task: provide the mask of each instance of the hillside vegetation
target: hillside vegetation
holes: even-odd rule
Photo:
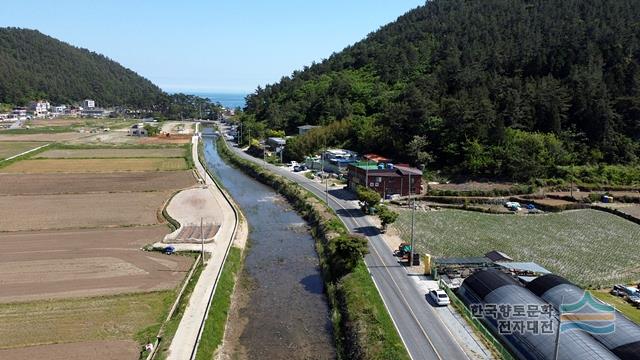
[[[632,0],[434,0],[411,11],[351,46],[321,62],[282,78],[280,82],[256,90],[248,99],[244,120],[247,128],[258,134],[261,128],[282,129],[292,134],[302,124],[332,124],[329,128],[315,130],[289,144],[288,157],[298,158],[322,146],[326,138],[329,146],[344,145],[360,151],[377,151],[398,159],[464,176],[519,180],[556,176],[556,166],[598,164],[637,164],[640,153],[640,38],[640,2]]]
[[[85,49],[78,48],[33,30],[14,28],[0,28],[0,102],[15,104],[23,104],[38,98],[47,99],[55,103],[72,103],[87,98],[96,100],[98,106],[125,105],[150,108],[165,94],[158,87],[148,80],[104,56]]]

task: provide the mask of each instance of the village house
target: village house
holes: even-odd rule
[[[407,196],[413,194],[420,194],[422,191],[422,171],[405,164],[394,164],[387,159],[373,154],[369,154],[365,156],[366,161],[348,164],[347,177],[348,187],[354,191],[360,186],[364,186],[376,191],[384,198],[388,198],[394,195]],[[385,162],[375,161],[385,159]]]
[[[27,108],[21,107],[17,107],[13,109],[11,114],[14,119],[21,120],[26,120],[27,118]]]
[[[43,118],[48,116],[49,115],[50,103],[46,101],[38,100],[40,101],[35,101],[31,102],[29,106],[29,110],[34,118]]]

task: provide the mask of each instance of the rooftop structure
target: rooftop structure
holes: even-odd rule
[[[364,160],[367,160],[372,161],[376,163],[387,163],[392,161],[392,160],[376,154],[371,153],[369,154],[365,154],[363,157]]]
[[[485,256],[493,261],[513,261],[513,259],[504,253],[499,251],[494,250],[485,254]]]
[[[298,126],[299,135],[303,135],[314,128],[316,128],[319,126],[309,125],[308,124],[306,125]]]

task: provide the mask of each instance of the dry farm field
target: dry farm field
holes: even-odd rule
[[[76,158],[86,158],[90,159],[95,158],[176,158],[183,157],[187,154],[184,148],[150,148],[144,149],[108,148],[98,148],[96,149],[58,149],[48,150],[37,155],[35,158],[65,159]]]
[[[136,171],[161,171],[184,170],[188,168],[185,158],[123,158],[121,159],[30,159],[14,163],[0,169],[0,173],[78,173],[101,172]]]
[[[53,229],[128,226],[141,225],[150,225],[159,223],[158,212],[172,193],[170,190],[160,192],[148,192],[99,194],[76,194],[25,196],[21,195],[11,196],[0,196],[0,231],[21,231]]]
[[[88,136],[87,134],[76,132],[50,133],[17,134],[12,134],[4,133],[0,132],[0,141],[27,141],[25,142],[34,141],[44,141],[48,142],[72,140]]]
[[[45,359],[50,360],[82,360],[89,359],[98,360],[129,359],[136,359],[139,355],[139,345],[135,342],[131,340],[98,340],[73,343],[58,343],[0,350],[0,359],[23,360]]]
[[[197,183],[191,170],[177,171],[127,172],[103,173],[81,173],[23,174],[16,174],[0,173],[0,195],[30,195],[53,194],[90,193],[165,191],[189,187]]]
[[[445,209],[445,210],[416,213],[416,228],[417,250],[422,253],[429,253],[437,257],[481,256],[492,249],[502,251],[519,261],[534,261],[552,271],[584,286],[606,286],[620,282],[637,282],[640,278],[640,268],[638,264],[637,250],[640,245],[640,226],[615,215],[595,210],[578,210],[538,215],[497,215],[466,211]],[[397,222],[394,226],[405,240],[410,239],[411,213],[403,210]]]
[[[45,142],[21,142],[9,141],[0,142],[0,160],[7,158],[38,147],[48,144]]]
[[[172,289],[180,283],[192,262],[192,258],[184,256],[167,256],[157,252],[148,252],[139,250],[145,245],[157,241],[167,234],[169,229],[163,225],[110,229],[94,229],[0,233],[0,246],[4,249],[0,254],[0,282],[2,289],[0,296],[0,303],[51,298],[76,297]]]
[[[160,215],[163,206],[175,191],[192,186],[197,182],[186,161],[184,148],[134,148],[59,149],[47,151],[32,158],[11,163],[0,168],[0,275],[0,359],[25,359],[43,358],[57,360],[104,359],[139,359],[141,344],[152,340],[176,296],[176,292],[193,263],[193,257],[179,255],[169,256],[156,252],[143,251],[142,246],[162,240],[169,230]]]

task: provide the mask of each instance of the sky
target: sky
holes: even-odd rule
[[[0,25],[36,29],[59,40],[103,54],[149,79],[166,91],[250,93],[258,86],[272,83],[314,61],[318,62],[354,43],[413,8],[424,4],[424,0],[227,0],[126,0],[97,1],[63,0],[52,1],[38,0],[5,1],[1,10]]]

